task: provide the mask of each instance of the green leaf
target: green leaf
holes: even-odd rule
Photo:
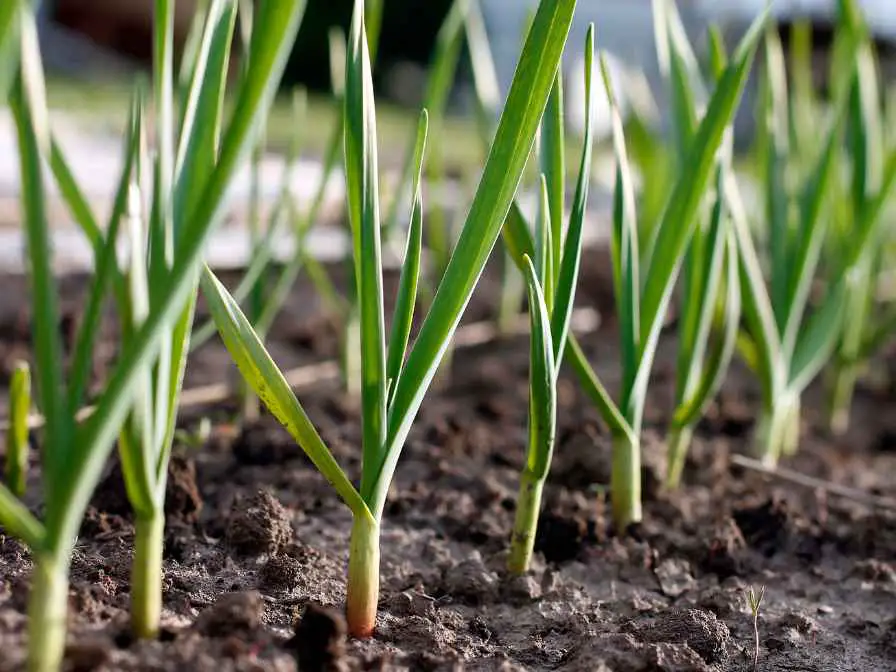
[[[530,324],[529,425],[530,446],[535,446],[537,450],[529,451],[527,469],[538,478],[546,477],[549,468],[556,431],[556,369],[551,340],[550,321],[543,294],[539,285],[536,271],[527,255],[525,276],[528,288]]]
[[[728,174],[725,181],[725,194],[737,243],[742,306],[749,339],[740,338],[738,342],[739,348],[758,377],[762,388],[763,398],[766,402],[776,399],[786,378],[785,372],[781,369],[781,351],[780,336],[759,260],[755,247],[743,202],[734,175]]]
[[[184,117],[174,170],[174,208],[176,228],[193,212],[216,162],[222,121],[225,86],[230,59],[230,50],[235,26],[236,4],[233,0],[212,0],[208,10],[208,19],[199,45],[185,107]]]
[[[138,383],[131,412],[124,424],[119,440],[119,452],[129,500],[139,516],[152,515],[154,508],[153,492],[155,479],[156,445],[154,438],[155,420],[154,416],[152,366],[144,365],[138,373]],[[125,334],[135,334],[147,318],[150,308],[150,293],[148,282],[145,218],[138,174],[129,186],[126,220],[129,246],[129,263],[127,274],[129,292],[128,313],[129,324]]]
[[[565,176],[566,172],[563,88],[563,74],[561,65],[557,71],[542,121],[540,139],[540,170],[544,174],[547,184],[550,218],[550,235],[553,245],[551,252],[551,263],[552,273],[557,274],[560,270],[563,234],[563,219],[565,212]],[[544,285],[545,297],[549,310],[553,301],[551,291],[557,280],[556,274],[549,285]],[[591,82],[586,78],[586,91],[590,90]]]
[[[31,513],[10,491],[4,484],[0,483],[0,521],[5,531],[21,540],[34,552],[40,552],[45,546],[46,531],[41,524]]]
[[[634,439],[635,432],[624,417],[608,392],[594,372],[575,336],[571,333],[568,338],[568,352],[567,361],[571,364],[583,390],[595,406],[606,424],[614,435],[623,435]]]
[[[195,279],[201,252],[212,226],[218,222],[223,211],[223,197],[238,166],[250,149],[254,131],[265,117],[278,85],[303,13],[304,3],[291,0],[270,0],[260,5],[256,16],[249,68],[235,97],[236,107],[222,144],[218,162],[195,211],[184,224],[177,258],[159,291],[159,300],[143,325],[125,347],[107,381],[106,390],[93,415],[79,428],[77,440],[81,449],[55,495],[67,510],[56,520],[47,520],[48,537],[67,543],[76,536],[81,516],[98,481],[114,439],[130,407],[140,367],[152,361],[160,345],[160,336],[184,309],[195,286]]]
[[[807,321],[797,340],[790,366],[789,388],[797,394],[802,392],[831,358],[839,336],[843,309],[845,305],[845,294],[843,282],[838,282],[835,286],[828,289],[828,296],[823,304]]]
[[[123,309],[126,304],[124,287],[116,287],[122,279],[117,264],[116,245],[120,223],[126,209],[128,193],[135,162],[138,158],[139,141],[142,133],[142,99],[139,92],[132,103],[128,128],[124,143],[123,166],[104,240],[100,239],[94,254],[95,271],[90,292],[73,351],[67,402],[69,413],[73,415],[78,411],[84,400],[84,394],[92,370],[94,346],[101,322],[103,305],[110,285],[116,288],[119,307]],[[75,200],[84,198],[73,179],[69,186],[73,187],[72,195]],[[57,179],[67,171],[67,167],[57,174]],[[91,221],[93,216],[88,207],[86,213]],[[64,163],[61,151],[57,156]],[[59,149],[54,147],[54,154]]]
[[[315,466],[332,485],[355,515],[367,514],[367,506],[342,470],[316,430],[282,374],[273,361],[237,304],[207,265],[203,270],[200,280],[202,292],[228,351],[244,377],[263,403],[293,437]]]
[[[704,415],[706,408],[715,396],[723,383],[736,347],[739,333],[741,309],[741,297],[736,239],[733,230],[729,229],[726,238],[726,258],[724,263],[726,271],[725,286],[726,293],[722,301],[722,335],[714,339],[702,368],[699,382],[690,398],[676,410],[672,422],[674,426],[688,427]]]
[[[723,136],[729,124],[747,77],[754,50],[766,18],[765,11],[755,21],[740,43],[725,73],[720,80],[697,131],[685,164],[688,168],[677,181],[664,216],[658,229],[644,283],[641,308],[641,334],[639,367],[629,394],[625,390],[621,407],[636,427],[640,424],[640,407],[644,400],[652,362],[661,329],[684,252],[696,222],[695,216],[710,177]]]
[[[41,159],[49,149],[49,139],[44,82],[33,16],[22,13],[20,33],[22,49],[20,75],[13,87],[10,103],[16,127],[19,151],[22,213],[28,256],[28,275],[34,313],[32,323],[36,389],[38,404],[45,418],[45,447],[41,452],[47,490],[52,491],[65,466],[71,439],[71,418],[67,416],[66,392],[62,376],[62,347],[59,330],[59,315],[55,284]]]
[[[697,229],[691,241],[685,263],[683,300],[680,309],[680,322],[676,388],[676,401],[680,403],[692,395],[702,376],[705,355],[718,298],[724,268],[728,226],[724,203],[723,185],[726,168],[721,165],[717,171],[715,200],[707,230]]]
[[[628,159],[622,123],[605,59],[601,57],[600,61],[604,84],[610,104],[614,153],[616,162],[611,253],[613,262],[614,286],[620,324],[620,352],[622,375],[622,399],[627,399],[637,372],[641,340],[640,311],[640,279],[637,219],[633,178]],[[637,423],[632,423],[632,416],[625,416],[637,432]],[[626,401],[621,406],[625,414]]]
[[[542,174],[539,181],[539,205],[535,228],[535,267],[539,284],[545,288],[543,292],[549,315],[551,314],[554,299],[553,292],[553,276],[552,263],[553,259],[551,208],[546,176]]]
[[[527,221],[518,204],[514,201],[509,211],[501,232],[503,243],[514,263],[521,272],[525,272],[524,256],[535,257],[535,244]]]
[[[792,354],[808,300],[811,287],[824,241],[829,219],[822,211],[827,200],[828,188],[835,166],[835,159],[840,139],[840,132],[845,114],[845,106],[840,109],[832,128],[829,133],[826,145],[803,195],[802,219],[799,240],[800,244],[795,253],[790,270],[790,280],[783,325],[782,347],[786,357]]]
[[[551,327],[555,361],[558,367],[563,358],[577,287],[583,243],[583,232],[591,175],[593,148],[593,79],[594,25],[589,23],[585,46],[585,125],[582,151],[577,182],[571,210],[569,224],[559,269],[556,273],[557,283],[555,290],[556,297],[551,315],[552,320]]]
[[[371,506],[376,515],[380,512],[403,444],[415,416],[495,243],[512,203],[538,128],[561,56],[574,12],[575,0],[557,0],[552,2],[542,1],[533,21],[477,191],[455,248],[397,386],[389,418],[387,458],[377,479],[379,487]]]
[[[420,117],[414,155],[415,169],[413,183],[413,200],[405,255],[399,280],[399,284],[388,347],[387,378],[393,390],[399,378],[411,330],[416,298],[422,250],[422,229],[423,209],[421,183],[423,162],[428,126],[428,114],[424,108]]]
[[[377,169],[377,139],[373,87],[364,24],[363,0],[357,0],[350,34],[346,75],[345,118],[345,167],[354,252],[356,290],[360,307],[362,385],[361,394],[362,406],[363,450],[361,494],[367,502],[384,457],[386,430],[387,396],[385,337]]]
[[[766,197],[765,212],[768,225],[771,260],[770,277],[770,295],[777,325],[783,332],[788,306],[788,290],[795,253],[794,238],[791,223],[791,197],[789,191],[789,176],[792,172],[788,164],[794,162],[788,142],[788,102],[787,77],[782,49],[776,28],[770,26],[766,31],[765,43],[767,92],[767,107],[764,116],[768,141],[765,165],[765,191]]]

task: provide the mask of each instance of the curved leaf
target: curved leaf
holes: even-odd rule
[[[200,281],[201,289],[227,349],[243,376],[264,404],[293,437],[321,473],[333,486],[355,515],[367,514],[367,507],[319,435],[282,374],[257,336],[236,302],[207,266],[203,270]]]

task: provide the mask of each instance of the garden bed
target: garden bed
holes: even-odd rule
[[[214,419],[212,437],[202,449],[177,448],[169,484],[165,561],[163,634],[157,642],[134,642],[127,631],[128,581],[133,532],[121,476],[113,469],[98,489],[80,533],[72,568],[71,615],[67,661],[70,670],[296,670],[340,669],[479,670],[752,670],[754,625],[745,597],[748,587],[766,586],[759,614],[759,670],[892,671],[896,662],[896,511],[885,505],[896,496],[896,421],[890,389],[859,388],[848,435],[833,441],[825,433],[818,385],[805,396],[801,451],[785,465],[803,474],[878,496],[879,507],[732,463],[731,455],[747,452],[758,399],[753,378],[735,364],[707,420],[699,428],[680,492],[662,493],[665,450],[661,438],[671,406],[675,349],[670,338],[660,346],[645,424],[644,523],[622,533],[613,529],[602,486],[610,481],[610,438],[572,377],[564,373],[558,401],[558,441],[539,528],[535,568],[526,577],[510,579],[503,570],[526,437],[528,342],[524,335],[464,349],[455,354],[450,377],[427,397],[404,451],[385,515],[382,540],[382,591],[375,639],[343,641],[340,611],[344,599],[350,513],[285,432],[269,417],[239,432],[230,422],[236,403],[190,410],[183,419],[189,428],[203,412]],[[299,284],[271,335],[271,353],[283,368],[334,358],[337,333],[320,312],[311,286]],[[24,545],[0,533],[0,672],[23,669],[29,561]],[[301,391],[306,409],[341,464],[355,477],[361,464],[358,410],[332,380]],[[609,260],[588,251],[580,283],[579,304],[595,306],[603,317],[600,330],[581,339],[601,378],[614,388],[618,380]],[[0,297],[0,365],[5,386],[11,360],[29,354],[24,280],[6,277]],[[224,349],[213,341],[198,351],[188,365],[186,388],[229,379],[234,371]],[[492,272],[478,289],[464,321],[490,317],[496,285]],[[83,282],[65,281],[67,315],[77,315]]]

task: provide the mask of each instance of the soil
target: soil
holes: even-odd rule
[[[126,627],[133,528],[119,470],[112,464],[88,511],[73,561],[67,671],[454,670],[712,671],[754,669],[754,621],[746,602],[748,588],[766,587],[758,618],[759,671],[896,671],[896,515],[736,466],[729,456],[748,451],[758,394],[749,373],[735,365],[718,401],[698,430],[679,491],[663,492],[664,439],[673,385],[674,341],[665,337],[655,370],[644,440],[644,523],[618,531],[610,523],[606,488],[610,472],[610,443],[606,430],[572,378],[564,374],[560,387],[558,442],[541,517],[534,568],[524,577],[512,578],[503,570],[525,440],[528,343],[523,336],[466,349],[456,355],[446,381],[425,400],[400,462],[382,530],[382,590],[375,638],[361,642],[347,638],[342,618],[350,513],[287,435],[269,416],[239,430],[234,423],[234,403],[201,410],[215,420],[212,436],[202,449],[179,446],[172,464],[164,563],[164,627],[158,642],[134,641]],[[892,390],[860,385],[848,435],[833,440],[824,430],[821,387],[812,388],[805,398],[801,451],[784,464],[802,473],[883,496],[896,496],[896,420]],[[271,352],[286,367],[335,356],[335,334],[308,286],[299,284],[271,337]],[[23,669],[30,553],[0,530],[0,672]],[[306,409],[337,458],[354,478],[360,473],[358,408],[334,383],[322,383],[300,394]],[[591,360],[611,390],[619,380],[607,261],[589,252],[578,303],[598,307],[604,318],[601,328],[583,339]],[[0,380],[6,381],[13,359],[29,354],[22,280],[5,277],[0,304]],[[211,341],[189,363],[187,386],[222,381],[234,371],[220,345]],[[468,320],[490,316],[494,285],[491,281],[474,298]],[[64,283],[65,314],[76,315],[85,283],[75,279]],[[114,352],[111,326],[95,371],[99,380]],[[34,466],[28,502],[38,509],[39,475]],[[193,428],[200,415],[192,411],[182,421]]]

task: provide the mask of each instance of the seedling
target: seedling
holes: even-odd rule
[[[808,163],[807,174],[795,188],[783,177],[792,173],[787,170],[788,152],[787,96],[780,42],[772,30],[766,37],[767,95],[765,102],[768,144],[765,153],[766,212],[770,252],[767,286],[737,182],[729,178],[726,183],[726,193],[738,242],[745,323],[738,345],[742,356],[759,377],[762,393],[762,415],[757,426],[755,450],[767,465],[775,465],[781,455],[794,453],[799,442],[800,400],[803,391],[829,361],[841,336],[849,284],[876,235],[879,217],[889,186],[876,192],[864,206],[828,284],[825,298],[809,313],[810,289],[818,274],[819,263],[832,217],[829,212],[843,127],[851,100],[863,87],[863,68],[854,69],[845,86],[840,87],[834,102],[834,114],[817,157]],[[891,184],[896,177],[896,160],[889,161],[883,185]],[[868,54],[855,42],[852,54],[860,62]]]
[[[226,130],[221,134],[215,121],[220,107],[223,64],[220,79],[213,70],[227,41],[226,18],[232,19],[232,2],[220,0],[209,7],[207,58],[197,60],[176,163],[174,156],[170,77],[156,82],[160,100],[160,145],[155,203],[167,202],[150,216],[148,272],[153,281],[144,293],[140,288],[147,257],[139,254],[138,216],[130,217],[132,253],[126,276],[116,269],[115,241],[129,204],[138,214],[142,113],[138,97],[131,114],[125,146],[125,161],[108,226],[104,236],[58,147],[51,140],[34,15],[24,11],[17,15],[21,62],[10,100],[18,134],[24,227],[26,234],[33,309],[36,401],[45,420],[41,448],[45,519],[42,524],[8,489],[0,485],[0,520],[7,531],[21,538],[32,549],[34,564],[29,610],[29,669],[35,672],[57,671],[64,649],[70,560],[81,520],[117,436],[127,437],[138,426],[147,432],[132,435],[140,441],[121,446],[129,496],[147,495],[150,507],[138,510],[135,567],[131,580],[134,624],[140,634],[152,633],[161,589],[161,516],[148,521],[142,515],[161,511],[167,462],[188,321],[192,310],[201,251],[212,227],[221,219],[224,195],[237,168],[251,146],[253,131],[265,114],[277,87],[302,14],[302,5],[291,0],[273,0],[260,7],[256,25],[264,26],[263,37],[252,41],[249,69],[240,83],[236,106]],[[43,160],[49,161],[62,193],[94,248],[95,274],[75,343],[69,379],[63,378],[58,316],[42,169]],[[112,289],[127,326],[119,358],[92,413],[80,423],[78,413],[84,400],[104,297]],[[170,29],[156,30],[159,71],[170,74]],[[158,16],[170,18],[170,2],[158,0]],[[149,400],[154,415],[142,414]]]
[[[415,156],[416,177],[409,239],[390,336],[385,333],[377,176],[376,121],[362,0],[356,0],[346,67],[345,124],[345,158],[356,287],[360,303],[362,386],[362,470],[359,488],[355,487],[333,457],[235,301],[207,268],[202,275],[202,288],[224,342],[241,371],[266,406],[280,420],[350,509],[354,518],[348,567],[347,618],[351,634],[366,637],[374,631],[378,596],[380,527],[388,491],[408,432],[500,232],[530,152],[566,40],[575,5],[575,0],[544,0],[540,4],[515,75],[494,143],[467,217],[443,277],[406,360],[404,356],[415,302],[422,224],[421,169],[426,132],[426,113],[422,115]]]
[[[736,243],[725,205],[723,179],[729,168],[723,164],[717,170],[715,188],[711,194],[711,207],[698,213],[700,219],[689,242],[683,264],[679,304],[675,405],[668,436],[668,469],[666,483],[671,489],[678,486],[695,426],[723,382],[734,351],[740,318],[740,296]],[[685,170],[687,151],[693,140],[700,108],[706,99],[705,86],[694,54],[674,4],[666,0],[653,0],[660,67],[669,84],[674,135],[674,155],[676,171]],[[724,69],[725,56],[719,41],[715,39],[713,53],[713,76],[720,76]],[[725,143],[723,162],[730,163],[730,138]],[[640,230],[656,231],[652,225]],[[649,264],[650,249],[646,257]]]
[[[754,671],[758,669],[758,663],[760,651],[760,642],[758,622],[760,606],[765,594],[765,586],[761,586],[757,592],[752,586],[746,591],[747,602],[752,614],[753,621],[754,643],[754,647],[752,667]]]
[[[562,228],[558,227],[558,238],[554,239],[555,220],[552,216],[550,183],[562,182],[565,169],[542,176],[539,216],[536,225],[534,266],[527,253],[523,256],[525,277],[528,289],[530,326],[530,363],[528,441],[525,466],[522,472],[508,563],[510,573],[521,574],[528,570],[533,551],[544,485],[550,469],[556,433],[556,409],[557,381],[566,343],[578,279],[582,247],[582,234],[589,187],[593,140],[592,123],[592,69],[594,46],[594,25],[588,28],[585,47],[585,130],[579,176],[568,228],[564,242]],[[555,111],[549,101],[544,123],[549,123]],[[559,140],[563,140],[562,118],[556,129]],[[557,91],[557,82],[561,76],[558,70],[553,91]]]

